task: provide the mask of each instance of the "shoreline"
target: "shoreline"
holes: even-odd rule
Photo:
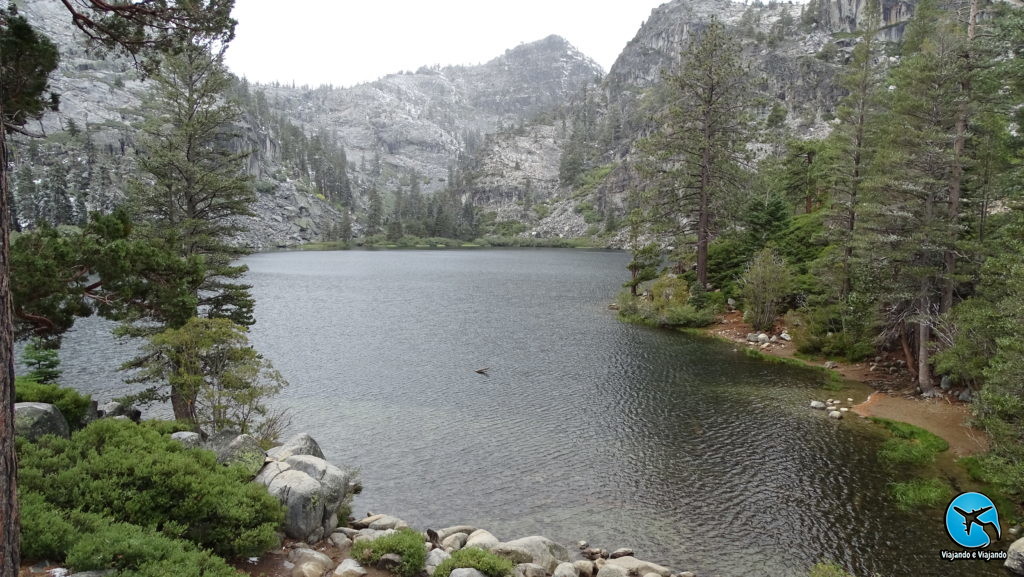
[[[949,454],[959,458],[987,452],[990,444],[985,433],[970,426],[967,422],[970,416],[969,404],[942,397],[926,399],[917,395],[913,384],[896,363],[896,370],[883,370],[874,363],[863,361],[859,363],[839,363],[832,361],[808,359],[798,356],[794,343],[780,339],[765,346],[748,342],[746,336],[753,331],[737,311],[719,317],[714,325],[695,330],[697,334],[708,336],[769,357],[780,358],[809,367],[829,371],[843,380],[868,386],[873,390],[865,400],[851,407],[852,412],[863,418],[876,417],[907,423],[924,429],[946,440],[950,444]]]

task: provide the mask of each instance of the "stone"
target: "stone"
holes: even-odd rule
[[[256,480],[266,485],[269,493],[280,501],[286,508],[284,531],[288,537],[314,543],[333,532],[337,519],[336,511],[346,495],[347,479],[337,480],[341,471],[323,461],[316,467],[301,459],[316,459],[315,456],[290,457],[294,462],[284,463],[290,467],[282,471],[280,466],[266,467],[257,475]],[[296,466],[306,466],[314,475],[318,469],[324,471],[324,477],[317,479]]]
[[[696,577],[695,573],[689,571],[685,571],[678,574],[677,577]]]
[[[619,548],[612,552],[609,556],[610,559],[615,559],[620,557],[629,556],[634,556],[634,551],[629,548]]]
[[[379,518],[369,523],[368,528],[377,530],[396,529],[407,528],[408,524],[404,521],[393,516],[387,515],[381,515]]]
[[[547,577],[547,574],[543,567],[532,563],[522,563],[515,566],[514,571],[514,577]]]
[[[593,562],[588,560],[578,560],[574,562],[578,572],[579,577],[593,577],[595,570]]]
[[[958,395],[958,399],[963,402],[971,402],[973,395],[971,390],[966,388]]]
[[[335,569],[333,573],[334,577],[362,577],[367,575],[367,571],[358,562],[350,558],[342,561]]]
[[[659,574],[655,573],[651,572],[653,573],[648,573],[643,576],[644,577],[660,577]]]
[[[499,544],[490,548],[494,553],[511,559],[518,563],[530,562],[542,566],[547,573],[553,573],[559,563],[569,561],[568,551],[562,546],[543,536],[530,536]],[[527,561],[520,560],[524,554],[528,555],[531,559]]]
[[[619,565],[614,565],[609,562],[604,565],[597,573],[596,577],[630,577],[627,569]]]
[[[458,532],[444,538],[441,543],[443,547],[447,549],[458,550],[464,547],[468,538],[468,534],[463,532]]]
[[[352,546],[353,542],[348,536],[340,532],[334,532],[329,538],[330,541],[339,552],[344,553],[348,551]]]
[[[276,461],[268,461],[256,476],[252,482],[266,486],[269,486],[276,476],[285,471],[291,469],[290,465]]]
[[[218,463],[229,465],[237,464],[242,466],[254,476],[262,469],[266,460],[266,454],[255,438],[247,434],[239,434],[232,432],[222,432],[211,437],[206,446],[217,455]]]
[[[437,567],[439,565],[452,556],[442,549],[433,549],[428,553],[425,564],[425,567],[427,574],[432,576]]]
[[[843,413],[837,410],[833,410],[829,412],[828,416],[833,419],[842,419],[843,417]]]
[[[755,333],[748,333],[746,336],[746,341],[755,343],[758,342],[758,335]]]
[[[792,340],[792,336],[787,332],[783,331],[779,336],[781,339],[788,342]]]
[[[845,407],[843,407],[838,410],[843,413],[849,412],[850,409]]]
[[[334,566],[332,559],[328,556],[320,552],[307,548],[298,548],[291,551],[288,556],[288,560],[295,565],[292,571],[293,577],[320,577]]]
[[[482,529],[478,529],[470,534],[469,535],[463,548],[474,547],[486,550],[490,550],[499,543],[498,539],[488,531]]]
[[[1015,575],[1024,576],[1024,538],[1014,541],[1007,550],[1007,558],[1004,562],[1004,568]]]
[[[609,559],[608,563],[602,571],[610,566],[618,566],[624,568],[628,574],[639,575],[645,575],[648,573],[656,573],[662,577],[668,577],[672,573],[668,568],[650,562],[639,560],[632,556],[624,556],[614,559]]]
[[[291,456],[296,455],[309,455],[324,459],[324,455],[318,444],[311,436],[306,433],[299,433],[288,440],[283,444],[267,451],[267,455],[273,459],[282,461]]]
[[[826,409],[826,403],[816,400],[812,400],[810,403],[810,407],[813,409],[823,410]]]
[[[53,435],[64,438],[69,438],[70,432],[68,424],[62,413],[53,404],[30,402],[14,403],[15,429],[15,435],[22,437],[34,442],[45,435]]]
[[[731,298],[727,298],[727,306],[731,309],[735,309],[738,303],[734,299],[730,297]]]
[[[599,571],[600,569],[604,567],[607,562],[607,560],[600,557],[593,561],[593,566],[594,564],[595,571]]]
[[[376,563],[376,567],[380,569],[392,572],[402,565],[403,560],[401,556],[395,553],[387,553],[382,555]]]
[[[558,564],[552,574],[552,577],[580,577],[579,570],[573,563],[567,562],[563,562]]]
[[[950,390],[952,387],[952,378],[948,375],[943,375],[940,381],[940,388],[943,390]]]
[[[829,369],[836,369],[840,366],[837,362],[833,361],[828,361],[824,363],[824,368]]]
[[[601,550],[598,548],[586,548],[581,552],[583,556],[590,560],[594,560],[599,559],[601,555],[600,556]]]
[[[436,531],[439,537],[442,542],[446,538],[457,533],[464,533],[468,536],[479,528],[468,525],[458,525],[456,526],[447,527]]]
[[[577,545],[580,550],[583,550],[589,547],[589,543],[586,541],[582,541],[582,540],[577,542]]]
[[[451,577],[486,577],[486,575],[478,570],[473,568],[458,568],[452,570],[450,574]]]
[[[369,528],[370,524],[386,516],[382,514],[377,514],[375,515],[370,515],[362,519],[354,521],[351,524],[352,527],[359,529]]]
[[[350,539],[354,539],[359,534],[359,530],[349,527],[337,527],[336,532],[342,533]]]
[[[187,448],[200,448],[203,444],[202,436],[198,433],[189,431],[180,431],[171,434],[171,439],[175,440]]]
[[[384,530],[361,529],[353,539],[353,542],[372,541],[384,536],[395,533],[394,529]]]
[[[779,340],[778,336],[774,336],[774,335],[770,337],[769,342],[773,344],[778,342]]]
[[[756,338],[758,343],[762,343],[762,344],[770,342],[770,338],[767,334],[763,333],[759,333]]]

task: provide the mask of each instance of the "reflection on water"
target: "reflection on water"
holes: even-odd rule
[[[605,308],[625,278],[626,253],[564,250],[282,252],[248,257],[257,305],[253,341],[292,384],[275,402],[291,409],[295,429],[312,433],[332,461],[360,469],[365,488],[354,510],[395,513],[419,527],[469,523],[486,527],[503,539],[538,533],[566,543],[581,539],[606,548],[631,546],[639,556],[707,576],[800,576],[821,559],[835,560],[859,575],[997,575],[999,566],[942,562],[937,550],[948,547],[940,512],[899,513],[886,498],[887,475],[874,459],[877,437],[852,419],[839,424],[804,408],[819,391],[814,373],[746,358],[728,346],[661,330],[622,324]],[[101,353],[75,337],[67,339],[66,366],[96,366]],[[104,390],[90,375],[92,391]],[[489,377],[473,372],[490,366]]]

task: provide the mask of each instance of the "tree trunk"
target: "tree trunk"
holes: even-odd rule
[[[927,279],[922,279],[921,284],[921,292],[919,304],[919,319],[917,325],[918,338],[917,346],[918,350],[917,361],[918,367],[917,376],[918,384],[921,389],[922,393],[929,394],[933,389],[930,370],[929,346],[931,334],[930,324],[928,318],[930,314],[930,299],[927,295],[930,287]]]
[[[185,394],[179,387],[172,386],[170,396],[174,416],[175,420],[185,423],[195,424],[196,420],[195,411],[195,400],[190,396]]]
[[[14,362],[13,339],[13,311],[10,281],[10,216],[8,176],[8,154],[5,128],[2,123],[3,109],[0,103],[0,576],[11,577],[18,575],[20,563],[20,546],[19,511],[17,497],[17,463],[15,449],[14,426]]]

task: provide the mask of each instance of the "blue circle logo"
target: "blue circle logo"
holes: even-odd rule
[[[945,519],[946,530],[951,539],[964,548],[975,549],[989,546],[993,542],[999,539],[1001,534],[997,511],[993,502],[985,495],[975,492],[969,492],[961,494],[952,500],[947,508]]]

